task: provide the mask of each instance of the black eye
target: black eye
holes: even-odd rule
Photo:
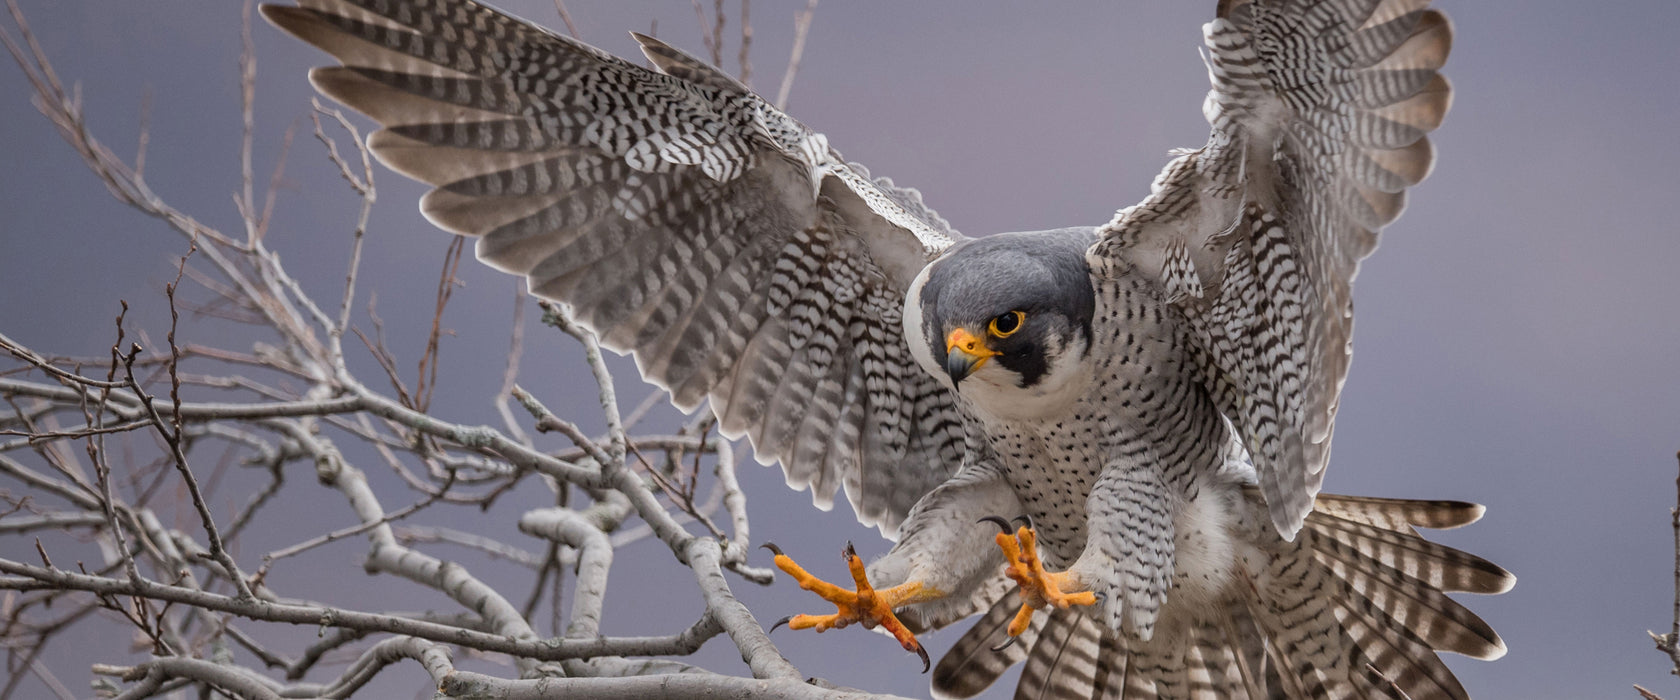
[[[1012,310],[996,317],[989,322],[989,332],[994,336],[1000,338],[1007,337],[1018,331],[1024,321],[1024,311]]]

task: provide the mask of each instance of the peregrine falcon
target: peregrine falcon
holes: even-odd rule
[[[707,404],[727,436],[749,438],[756,454],[825,508],[842,487],[860,519],[897,541],[891,552],[867,567],[849,551],[856,591],[819,581],[777,550],[776,565],[840,609],[786,620],[795,629],[879,625],[920,653],[914,633],[984,614],[936,667],[933,690],[943,697],[971,697],[1023,659],[1020,694],[1046,698],[1466,697],[1436,650],[1492,660],[1506,649],[1490,627],[1443,592],[1503,593],[1514,578],[1488,561],[1424,540],[1415,529],[1467,525],[1483,513],[1478,505],[1319,495],[1351,345],[1351,279],[1434,161],[1428,133],[1441,123],[1452,94],[1439,70],[1451,46],[1451,24],[1424,0],[1222,0],[1203,33],[1211,89],[1202,108],[1213,130],[1205,146],[1175,153],[1146,199],[1101,226],[962,237],[910,190],[844,160],[825,140],[721,71],[653,38],[637,35],[651,70],[468,0],[298,0],[298,6],[263,6],[267,20],[342,62],[309,74],[318,90],[381,123],[367,144],[388,167],[433,186],[420,207],[439,228],[476,238],[480,260],[526,279],[533,294],[560,302],[687,411]]]

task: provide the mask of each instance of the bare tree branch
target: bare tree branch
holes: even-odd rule
[[[750,88],[752,71],[749,57],[753,33],[750,17],[750,0],[740,0],[740,23],[741,27],[740,46],[738,55],[739,69],[739,78],[742,83]]]
[[[581,38],[578,29],[571,16],[565,4],[564,0],[554,0],[557,12],[567,28],[569,35],[575,39]]]
[[[777,109],[785,110],[789,97],[803,54],[807,38],[817,4],[817,0],[808,0],[806,7],[795,18],[795,33],[790,57],[774,103]]]
[[[493,403],[460,402],[438,390],[463,239],[452,241],[441,270],[427,328],[394,329],[391,338],[425,337],[420,348],[392,349],[374,302],[382,281],[362,265],[376,193],[374,167],[358,121],[316,102],[309,114],[322,157],[347,184],[357,214],[343,225],[345,266],[336,301],[310,290],[322,277],[284,266],[279,251],[296,243],[273,229],[293,130],[286,130],[264,193],[258,193],[257,56],[247,1],[239,57],[239,178],[232,199],[243,234],[229,235],[170,205],[144,179],[161,154],[149,152],[149,106],[143,106],[138,149],[127,162],[94,138],[75,88],[66,88],[14,1],[7,0],[11,20],[0,40],[21,68],[35,105],[116,200],[168,224],[188,245],[162,295],[170,315],[165,329],[148,329],[120,307],[108,346],[45,352],[0,334],[0,535],[24,556],[0,555],[0,634],[10,654],[1,694],[73,696],[58,679],[70,668],[44,649],[69,634],[121,632],[139,645],[119,658],[81,659],[102,696],[143,699],[196,688],[201,697],[265,698],[374,696],[382,674],[424,674],[443,697],[852,698],[866,695],[813,683],[783,657],[734,591],[729,573],[756,584],[769,583],[774,571],[747,565],[750,526],[733,447],[705,421],[687,421],[672,435],[638,427],[676,422],[657,391],[623,414],[614,377],[597,338],[556,305],[543,303],[544,320],[584,351],[572,375],[594,381],[594,389],[540,398],[520,386],[526,295],[517,291],[499,385],[482,387]],[[607,616],[615,559],[628,552],[670,558],[693,570],[692,597],[672,596],[703,611],[673,610],[662,635],[618,636]],[[452,610],[424,614],[353,608],[332,589],[297,589],[298,578],[361,581],[438,593]],[[721,676],[676,659],[727,637],[755,678]],[[727,22],[723,0],[706,7],[694,3],[712,61],[721,64]],[[796,23],[795,48],[778,102],[785,102],[811,20],[812,1]],[[216,344],[212,332],[230,321],[254,324],[261,339]],[[454,652],[510,667],[508,678],[461,671]],[[741,2],[741,79],[750,80],[751,7]],[[543,638],[531,618],[546,596],[559,638]],[[318,632],[303,642],[258,622],[300,625]],[[399,377],[398,356],[419,359],[412,386]],[[352,558],[327,545],[356,538],[368,545]],[[359,336],[369,353],[345,352],[344,334]],[[389,468],[399,481],[363,469],[368,459]],[[574,37],[578,33],[563,1],[555,6]],[[664,547],[619,549],[647,536]],[[548,488],[539,505],[527,498],[532,488]],[[160,335],[170,350],[144,351]],[[484,559],[514,562],[516,567],[485,566]],[[376,391],[358,372],[373,372]],[[453,562],[438,553],[472,555]]]

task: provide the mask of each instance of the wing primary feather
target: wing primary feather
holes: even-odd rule
[[[480,237],[476,252],[488,264],[525,277],[535,294],[570,306],[576,318],[616,351],[633,353],[644,377],[672,391],[674,404],[691,411],[708,399],[726,434],[751,436],[762,460],[781,461],[791,484],[808,485],[821,505],[843,486],[863,519],[891,533],[916,498],[955,473],[964,447],[920,428],[963,423],[963,414],[951,396],[906,379],[918,372],[895,320],[909,283],[922,266],[961,238],[916,193],[847,163],[818,135],[776,109],[725,73],[649,36],[636,36],[658,73],[468,0],[299,0],[299,6],[263,5],[263,17],[343,64],[311,71],[319,91],[381,123],[369,145],[383,163],[436,188],[422,200],[423,214],[446,231]],[[794,280],[777,274],[798,245],[817,243],[801,234],[820,221],[829,229],[816,268],[796,264]],[[832,294],[825,311],[842,325],[812,329],[812,305],[789,307],[803,290]],[[839,403],[819,406],[799,403],[801,397]],[[811,363],[785,372],[787,361]]]

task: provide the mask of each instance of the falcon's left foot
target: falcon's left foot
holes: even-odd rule
[[[850,591],[809,574],[775,545],[767,543],[762,546],[773,552],[775,565],[796,580],[800,586],[835,604],[839,611],[831,615],[800,614],[784,618],[771,627],[772,631],[784,624],[795,630],[814,629],[820,633],[829,629],[839,629],[858,622],[868,630],[879,626],[894,636],[905,650],[916,653],[923,662],[925,674],[930,666],[930,658],[912,633],[897,618],[892,609],[908,604],[935,599],[940,594],[916,581],[876,590],[868,581],[865,566],[849,542],[843,552],[857,590]]]
[[[1036,552],[1036,534],[1029,522],[1011,533],[1010,523],[997,516],[989,516],[981,521],[996,523],[1002,531],[995,538],[1008,563],[1005,574],[1018,584],[1022,607],[1007,629],[1010,639],[997,649],[1008,646],[1029,626],[1034,610],[1050,608],[1064,609],[1076,605],[1094,605],[1097,601],[1096,594],[1089,590],[1077,590],[1082,587],[1075,576],[1069,572],[1051,573],[1046,571]]]

